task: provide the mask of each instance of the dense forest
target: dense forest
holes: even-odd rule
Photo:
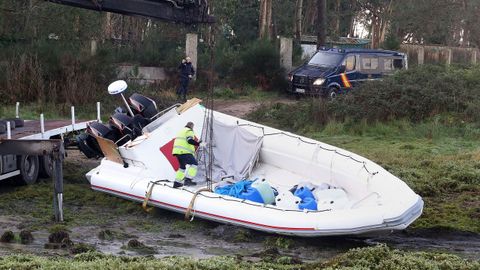
[[[141,17],[132,17],[104,12],[99,12],[64,6],[41,0],[0,0],[0,91],[2,102],[25,101],[45,102],[80,103],[95,99],[105,86],[115,75],[114,67],[120,63],[128,63],[134,65],[165,67],[173,72],[184,53],[185,34],[193,32],[199,34],[199,80],[195,87],[204,89],[206,84],[202,79],[210,66],[212,54],[215,60],[213,69],[217,83],[259,86],[264,89],[278,89],[282,86],[277,48],[279,36],[295,37],[295,62],[300,63],[301,52],[297,40],[303,35],[316,35],[318,31],[318,6],[323,2],[326,7],[326,34],[331,41],[341,37],[365,37],[371,39],[372,47],[397,48],[400,43],[435,44],[454,46],[477,47],[480,42],[480,31],[474,31],[478,23],[480,2],[472,0],[420,0],[383,0],[368,1],[360,0],[260,0],[210,0],[211,10],[217,21],[213,27],[214,39],[210,34],[209,27],[202,25],[187,25],[163,22]],[[168,89],[176,82],[171,82],[162,87]]]

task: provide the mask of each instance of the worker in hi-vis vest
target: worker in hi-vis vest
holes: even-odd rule
[[[175,180],[173,187],[175,188],[183,186],[193,186],[197,184],[192,179],[196,176],[198,163],[194,156],[195,152],[195,146],[199,146],[203,142],[195,140],[195,135],[193,129],[194,125],[192,122],[188,122],[185,127],[178,133],[175,139],[173,148],[172,153],[178,160],[181,167],[176,171]]]

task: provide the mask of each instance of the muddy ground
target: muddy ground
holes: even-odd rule
[[[99,160],[88,160],[76,151],[70,150],[68,154],[65,172],[65,224],[58,226],[51,220],[50,195],[51,181],[47,180],[33,187],[17,187],[10,182],[0,182],[0,232],[13,231],[17,239],[20,231],[25,230],[31,231],[34,239],[31,244],[22,244],[17,240],[10,243],[0,243],[0,256],[9,254],[30,253],[43,256],[60,255],[69,256],[76,251],[70,247],[55,249],[45,248],[51,233],[59,230],[67,231],[74,246],[99,251],[107,254],[141,256],[150,255],[161,257],[176,255],[203,258],[221,255],[234,255],[248,261],[259,261],[269,257],[289,257],[302,262],[307,262],[330,258],[335,255],[343,253],[352,248],[371,246],[383,243],[391,247],[403,250],[445,252],[456,254],[469,259],[480,260],[480,234],[439,229],[408,229],[402,232],[366,237],[328,237],[310,238],[286,237],[262,233],[238,227],[200,220],[186,221],[182,215],[158,209],[146,214],[139,204],[129,202],[90,190],[87,180],[81,175],[98,164]],[[217,102],[216,109],[226,113],[242,117],[255,108],[262,105],[260,102],[229,102]],[[138,246],[131,240],[138,240],[142,245]]]

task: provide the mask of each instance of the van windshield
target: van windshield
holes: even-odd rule
[[[329,52],[325,52],[319,51],[312,57],[308,63],[308,65],[320,66],[325,67],[336,67],[343,59],[345,54],[341,54]]]

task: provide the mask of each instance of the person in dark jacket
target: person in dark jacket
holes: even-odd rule
[[[193,77],[195,75],[195,71],[193,65],[192,65],[190,57],[186,57],[179,66],[178,68],[180,73],[180,86],[178,90],[177,89],[177,94],[178,98],[182,100],[184,102],[186,101],[186,97],[188,90],[188,86],[189,82]]]

